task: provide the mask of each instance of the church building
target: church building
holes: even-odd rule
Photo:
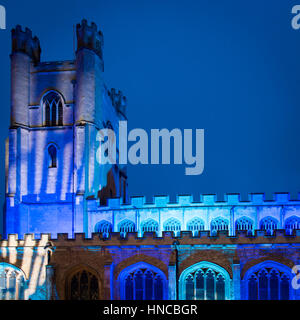
[[[165,300],[300,300],[300,290],[295,279],[300,261],[300,200],[291,200],[289,194],[275,193],[272,201],[265,200],[264,194],[250,194],[247,201],[242,201],[239,194],[227,194],[221,202],[215,195],[201,195],[200,201],[194,201],[192,196],[179,195],[174,203],[166,196],[155,196],[150,204],[144,197],[128,197],[127,166],[119,164],[101,164],[97,161],[98,133],[103,128],[113,129],[118,138],[118,122],[126,120],[126,98],[121,91],[107,88],[104,81],[103,36],[95,24],[84,20],[76,26],[77,48],[75,60],[42,62],[39,39],[33,36],[31,30],[17,26],[12,32],[11,73],[11,118],[8,138],[6,144],[6,196],[4,218],[4,234],[0,242],[0,300]]]

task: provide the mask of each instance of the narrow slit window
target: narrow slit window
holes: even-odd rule
[[[48,149],[49,159],[49,168],[56,168],[57,166],[57,150],[55,146],[51,145],[51,147],[50,145]]]

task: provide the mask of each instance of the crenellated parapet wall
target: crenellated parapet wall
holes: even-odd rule
[[[98,30],[97,26],[93,21],[90,26],[87,21],[87,20],[84,19],[79,25],[78,23],[76,27],[77,35],[77,50],[80,50],[82,48],[87,48],[93,50],[102,60],[103,56],[103,45],[104,43],[102,31]]]
[[[199,202],[193,201],[193,196],[187,195],[178,195],[175,202],[170,202],[169,196],[155,196],[151,203],[146,202],[146,197],[131,197],[129,203],[123,203],[121,199],[117,198],[108,200],[107,206],[100,206],[96,199],[87,200],[88,215],[90,228],[88,235],[98,231],[105,230],[101,226],[109,224],[111,231],[116,232],[124,230],[137,232],[140,237],[147,231],[154,231],[161,237],[163,231],[174,231],[176,235],[183,231],[192,231],[194,235],[201,231],[209,231],[213,236],[218,231],[227,230],[230,236],[234,236],[236,232],[242,230],[250,232],[253,237],[255,230],[266,230],[271,236],[276,229],[284,229],[288,234],[292,234],[294,229],[300,229],[300,199],[293,200],[288,193],[275,193],[272,200],[266,200],[264,194],[250,194],[247,201],[242,201],[240,194],[226,194],[223,201],[219,201],[216,195],[201,195]]]
[[[39,39],[35,36],[35,37],[32,36],[32,32],[29,28],[25,28],[24,32],[21,26],[17,25],[15,29],[12,29],[12,53],[19,52],[25,53],[26,54],[31,58],[34,63],[36,63],[40,62],[40,57],[41,51]]]
[[[185,206],[189,207],[200,206],[256,206],[263,205],[267,206],[272,205],[300,205],[300,194],[298,199],[291,199],[290,193],[274,193],[272,199],[267,201],[264,193],[249,193],[248,200],[241,200],[241,194],[232,194],[228,193],[224,195],[224,200],[219,200],[217,194],[200,194],[200,201],[193,201],[193,195],[177,195],[175,202],[171,202],[169,196],[165,195],[160,195],[154,196],[152,202],[147,202],[145,196],[138,196],[130,197],[129,203],[123,203],[121,198],[108,199],[107,206],[101,206],[102,211],[108,208],[118,208],[122,209],[131,208],[137,208],[168,207]]]
[[[91,237],[86,237],[84,233],[75,233],[74,238],[65,233],[58,233],[57,237],[53,237],[49,234],[43,234],[39,237],[35,237],[34,234],[25,234],[23,238],[19,238],[17,234],[9,234],[6,239],[0,238],[0,250],[4,248],[19,248],[23,247],[40,248],[67,246],[67,247],[88,246],[100,246],[104,247],[115,246],[141,246],[151,244],[157,246],[161,245],[174,246],[174,242],[177,241],[179,245],[185,245],[189,246],[198,245],[257,245],[261,244],[268,245],[283,244],[294,245],[300,248],[300,230],[294,230],[293,235],[287,235],[285,230],[276,230],[272,236],[268,235],[265,231],[260,231],[256,230],[254,236],[250,235],[243,231],[238,231],[235,236],[230,236],[228,231],[219,231],[216,236],[211,236],[209,231],[201,231],[196,237],[189,231],[181,231],[179,235],[175,236],[173,232],[164,231],[162,237],[158,237],[155,232],[145,232],[141,238],[137,232],[128,232],[124,238],[119,232],[111,232],[108,238],[101,233],[92,233]]]

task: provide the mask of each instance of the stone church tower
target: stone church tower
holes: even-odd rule
[[[54,299],[91,300],[300,300],[300,289],[294,284],[300,263],[300,199],[291,199],[289,194],[276,192],[272,200],[266,200],[264,194],[249,194],[247,201],[242,200],[239,194],[225,194],[221,201],[213,194],[202,194],[199,201],[194,201],[193,195],[178,195],[175,202],[167,196],[154,196],[152,202],[147,202],[144,196],[127,198],[126,167],[99,164],[96,159],[99,142],[96,138],[98,131],[103,128],[113,129],[118,137],[118,122],[125,119],[126,100],[122,93],[107,89],[103,80],[103,38],[95,24],[88,25],[84,19],[77,27],[77,50],[75,61],[40,62],[41,49],[37,37],[33,38],[30,30],[17,26],[12,32],[11,77],[11,121],[6,148],[6,189],[5,235],[0,240],[0,300],[50,300]]]
[[[86,213],[86,200],[99,198],[103,204],[108,197],[121,197],[126,201],[127,193],[127,185],[126,168],[115,165],[100,165],[96,160],[96,151],[99,146],[96,137],[98,131],[106,127],[113,128],[118,133],[118,120],[125,120],[126,99],[121,92],[106,89],[103,78],[104,65],[103,56],[103,36],[94,23],[89,25],[85,19],[77,27],[77,48],[75,61],[40,62],[41,49],[38,38],[32,36],[32,32],[26,28],[24,32],[19,25],[12,31],[11,76],[11,120],[6,150],[6,195],[5,234],[16,233],[21,237],[26,233],[51,233],[52,237],[59,233],[67,233],[72,237],[76,232],[87,233],[88,219]]]

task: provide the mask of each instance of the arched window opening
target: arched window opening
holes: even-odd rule
[[[279,274],[277,270],[272,270],[270,273],[270,300],[279,300]]]
[[[280,299],[283,300],[289,300],[290,298],[290,293],[289,295],[290,287],[290,281],[289,277],[285,274],[284,273],[281,277],[280,282]]]
[[[152,219],[150,219],[145,221],[144,221],[141,226],[142,230],[142,235],[146,232],[155,232],[157,235],[158,229],[158,222]]]
[[[206,273],[206,296],[207,300],[215,300],[215,274],[213,270],[208,270]]]
[[[250,274],[247,278],[248,300],[288,300],[290,297],[290,277],[283,271],[278,268],[270,267],[265,267],[254,272]]]
[[[99,298],[99,292],[98,279],[95,275],[90,272],[85,270],[81,270],[72,276],[70,280],[69,287],[69,296],[70,300],[98,300]]]
[[[124,292],[124,300],[163,300],[164,281],[162,275],[155,271],[147,268],[139,268],[129,272],[125,277]],[[122,282],[121,284],[121,291],[122,289]]]
[[[163,281],[162,277],[158,274],[154,280],[154,296],[155,300],[163,300]]]
[[[225,279],[223,275],[219,274],[216,279],[216,296],[217,300],[225,300]]]
[[[186,283],[186,300],[194,300],[194,280],[193,275],[189,274],[191,275],[188,275],[185,281]]]
[[[17,273],[14,271],[12,271],[8,280],[8,299],[10,300],[14,300],[16,292],[16,281]]]
[[[259,294],[260,300],[268,300],[268,282],[267,271],[263,269],[263,271],[262,269],[258,275],[259,283]]]
[[[24,299],[23,290],[24,292],[24,277],[23,272],[19,269],[11,265],[4,263],[0,263],[0,300],[20,300]]]
[[[286,234],[291,235],[293,234],[293,230],[300,230],[300,218],[295,216],[292,216],[286,220],[285,225]]]
[[[195,217],[187,223],[187,229],[188,231],[192,231],[193,235],[195,236],[199,235],[199,232],[204,230],[204,221],[197,217]]]
[[[109,238],[109,236],[112,231],[112,224],[109,222],[104,220],[102,221],[101,221],[96,224],[95,231],[97,233],[102,233],[103,238]]]
[[[220,271],[219,268],[214,269],[213,265],[212,267],[204,265],[203,267],[196,268],[198,267],[193,268],[193,271],[185,275],[183,275],[183,279],[181,279],[181,290],[184,290],[181,293],[182,298],[186,300],[226,300],[226,288],[228,291],[229,281],[229,276],[226,276],[224,272]]]
[[[196,286],[196,300],[204,300],[205,298],[205,289],[204,280],[205,282],[204,274],[203,270],[199,270],[196,274],[195,284]]]
[[[148,270],[145,273],[145,300],[151,300],[153,296],[154,292],[152,291],[154,290],[153,281],[154,281],[152,272]]]
[[[43,103],[45,116],[44,117],[44,122],[45,126],[52,126],[63,125],[63,102],[61,97],[57,92],[51,91],[43,97]]]
[[[125,238],[127,233],[130,232],[135,232],[135,225],[132,221],[128,220],[123,220],[125,221],[120,222],[119,227],[120,236],[123,238]]]
[[[257,278],[253,273],[248,281],[248,284],[249,300],[257,300],[258,298],[258,289]]]
[[[50,145],[48,148],[49,162],[49,168],[56,168],[57,166],[57,150],[55,146],[54,145]]]
[[[181,225],[179,221],[180,220],[178,220],[174,218],[169,218],[164,224],[164,231],[173,231],[175,236],[179,236],[180,234],[181,229]]]
[[[128,275],[125,280],[125,294],[126,300],[133,300],[133,295],[134,297],[133,290],[134,290],[133,287],[133,279],[131,275]]]
[[[228,230],[229,226],[228,220],[224,219],[220,217],[217,218],[211,221],[211,235],[216,236],[218,231],[224,231]]]
[[[143,300],[143,288],[144,276],[142,271],[140,270],[138,270],[134,275],[135,284],[134,282],[135,288],[135,300]]]
[[[260,224],[260,229],[266,231],[267,235],[272,235],[274,234],[274,230],[278,229],[278,222],[275,218],[271,217],[266,217],[264,218],[263,218]]]
[[[243,218],[239,218],[236,222],[236,230],[239,231],[247,231],[248,236],[249,235],[253,235],[253,222],[250,218],[246,217],[241,217]]]

